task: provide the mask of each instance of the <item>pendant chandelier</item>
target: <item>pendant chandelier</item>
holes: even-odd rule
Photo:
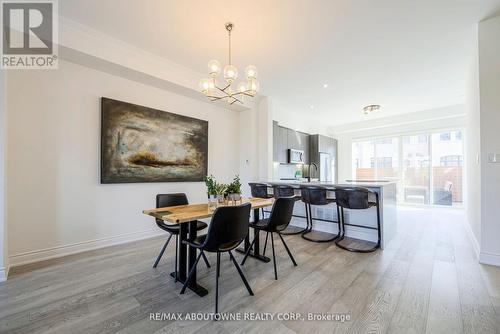
[[[225,66],[222,72],[225,82],[223,86],[218,86],[216,79],[221,73],[221,65],[219,61],[215,60],[211,60],[208,62],[208,66],[210,78],[205,78],[200,80],[199,85],[200,90],[212,101],[224,99],[231,105],[237,102],[243,104],[243,96],[253,97],[256,95],[259,88],[259,84],[257,80],[257,68],[253,65],[248,65],[245,69],[245,80],[238,83],[236,91],[234,90],[233,84],[238,76],[238,69],[232,64],[231,51],[231,32],[234,26],[233,23],[226,23],[225,27],[228,32],[229,49],[228,58],[228,65]]]

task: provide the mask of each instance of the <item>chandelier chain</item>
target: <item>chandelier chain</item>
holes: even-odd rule
[[[228,30],[229,40],[229,65],[232,65],[232,61],[231,48],[231,30]]]

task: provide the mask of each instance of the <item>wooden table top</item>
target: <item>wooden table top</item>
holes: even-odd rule
[[[214,211],[210,210],[207,203],[200,204],[194,204],[175,206],[143,210],[143,213],[158,219],[174,224],[178,224],[205,218],[208,218],[212,216]],[[267,199],[259,198],[242,198],[242,204],[247,203],[251,204],[252,209],[257,209],[273,205],[275,199],[271,198]]]

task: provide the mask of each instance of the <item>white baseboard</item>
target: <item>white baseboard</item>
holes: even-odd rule
[[[466,219],[464,223],[465,225],[466,231],[473,246],[477,259],[481,258],[480,257],[480,245],[472,230],[472,228],[470,224],[467,219]]]
[[[134,232],[103,238],[76,243],[72,244],[53,247],[44,249],[17,254],[9,256],[9,262],[11,267],[37,262],[74,254],[82,252],[111,246],[130,242],[154,237],[164,235],[164,232],[156,228],[142,231]]]
[[[479,257],[479,262],[483,264],[498,266],[500,266],[500,255],[498,254],[493,254],[484,252],[480,252]]]
[[[8,276],[9,268],[10,267],[1,267],[0,270],[0,282],[6,281]]]

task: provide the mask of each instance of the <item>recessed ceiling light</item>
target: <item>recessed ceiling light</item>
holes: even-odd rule
[[[365,115],[378,111],[381,107],[380,105],[368,105],[363,108],[363,111]]]
[[[314,109],[314,105],[310,105],[310,109]]]
[[[323,84],[323,88],[328,88],[328,84],[324,83],[326,84]]]

